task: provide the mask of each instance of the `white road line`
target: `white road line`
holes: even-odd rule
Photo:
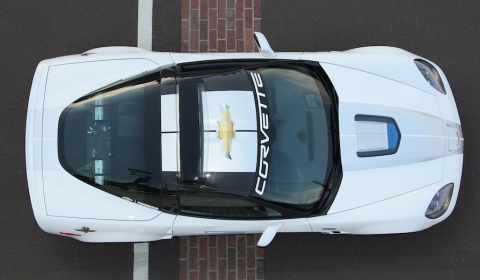
[[[137,46],[144,49],[148,50],[152,50],[152,28],[153,6],[153,0],[139,0],[138,5],[138,29]],[[149,243],[134,243],[134,259],[133,276],[133,280],[148,280],[149,268]]]
[[[138,5],[138,34],[137,43],[138,47],[148,50],[152,50],[152,20],[153,0],[139,0]]]
[[[148,276],[149,256],[149,243],[134,243],[134,261],[133,276],[133,280],[148,280]]]

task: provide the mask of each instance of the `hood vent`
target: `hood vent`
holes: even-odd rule
[[[356,130],[357,156],[362,157],[389,155],[396,153],[399,146],[401,136],[397,125],[394,119],[389,117],[364,115],[355,115]]]

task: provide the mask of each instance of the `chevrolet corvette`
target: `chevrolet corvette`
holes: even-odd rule
[[[87,242],[143,242],[191,235],[262,234],[257,246],[267,246],[278,232],[315,232],[327,234],[385,234],[421,231],[444,220],[452,213],[458,196],[462,170],[464,140],[459,117],[452,91],[442,70],[431,61],[401,49],[392,47],[364,47],[338,52],[274,52],[263,34],[255,33],[254,37],[259,53],[175,53],[153,52],[131,47],[106,47],[89,50],[85,53],[44,60],[37,66],[31,89],[27,116],[25,149],[28,186],[35,219],[43,231]]]

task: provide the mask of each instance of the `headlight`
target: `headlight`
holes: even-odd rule
[[[446,92],[443,83],[439,74],[435,67],[430,63],[424,60],[420,59],[415,59],[414,61],[417,67],[423,76],[430,85],[437,90],[444,94],[446,94]]]
[[[451,183],[443,187],[435,194],[430,203],[425,213],[425,216],[430,219],[435,219],[443,215],[447,210],[452,197],[454,184],[452,183]]]

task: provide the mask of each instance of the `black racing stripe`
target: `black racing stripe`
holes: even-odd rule
[[[227,74],[218,75],[203,78],[204,87],[206,91],[252,91],[252,87],[248,77],[245,71],[240,71],[236,72],[232,72]]]
[[[180,178],[181,182],[197,182],[201,173],[203,159],[201,153],[203,150],[203,133],[199,133],[203,130],[200,126],[201,113],[200,109],[201,105],[200,94],[198,94],[198,81],[195,79],[183,79],[179,84],[179,91],[180,147]]]

